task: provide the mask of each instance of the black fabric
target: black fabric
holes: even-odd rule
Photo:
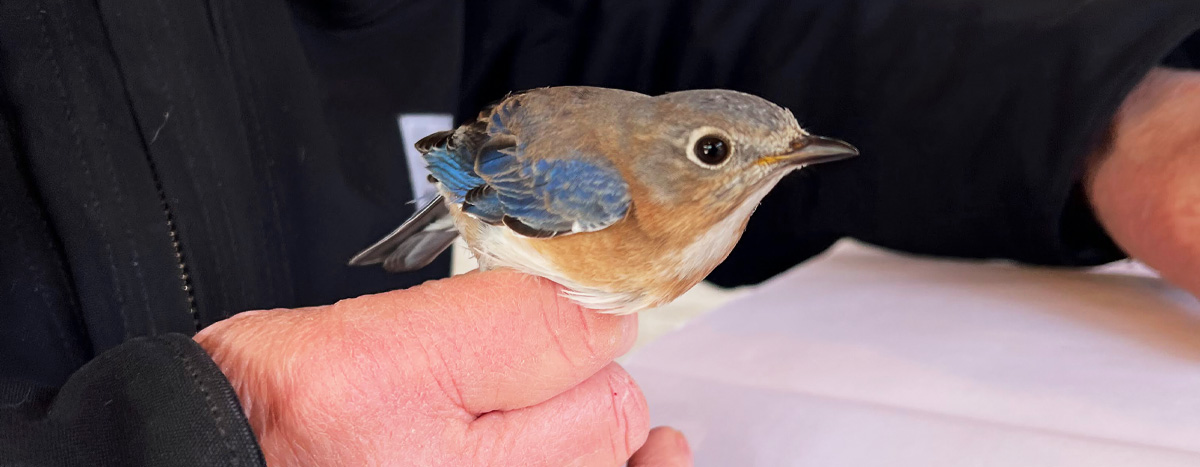
[[[48,385],[61,384],[74,370],[91,358],[92,348],[76,302],[71,278],[61,255],[58,239],[48,223],[41,205],[24,176],[25,169],[16,158],[18,151],[12,128],[4,114],[0,112],[0,277],[4,282],[0,290],[0,375],[19,378],[34,383]]]
[[[85,413],[103,408],[82,392],[59,392],[53,403],[78,409],[78,443],[98,446],[91,454],[163,451],[207,439],[194,431],[208,429],[186,411],[171,412],[147,402],[174,392],[184,361],[147,359],[124,343],[133,337],[171,333],[187,335],[236,312],[256,308],[302,306],[329,303],[345,297],[405,287],[444,274],[445,265],[405,277],[343,267],[347,258],[378,235],[378,229],[401,222],[411,208],[393,200],[371,200],[358,191],[356,180],[344,177],[323,119],[313,77],[283,1],[38,1],[0,2],[0,111],[4,125],[0,142],[0,216],[0,254],[0,378],[51,387],[127,385],[135,369],[164,378],[141,379],[128,389],[138,395],[111,419]],[[18,461],[39,465],[54,442],[8,436],[21,426],[9,422],[0,433],[0,465]],[[216,457],[148,458],[122,456],[103,459],[121,465],[229,464]],[[245,425],[235,400],[225,391],[212,393],[214,415]],[[112,354],[131,365],[127,372],[78,370],[85,362]],[[190,367],[216,386],[221,375],[211,364]],[[253,439],[246,430],[228,432],[247,439],[235,444],[239,453]],[[162,435],[146,437],[136,426]]]
[[[864,155],[848,162],[816,167],[785,182],[763,202],[741,244],[709,280],[729,286],[761,281],[821,251],[837,239],[848,236],[906,252],[973,258],[1002,258],[1047,265],[1094,265],[1124,257],[1095,222],[1078,190],[1084,157],[1095,148],[1119,102],[1147,72],[1200,27],[1200,2],[1185,0],[1152,3],[1121,0],[845,0],[763,1],[573,2],[548,7],[539,2],[477,2],[468,11],[464,113],[510,89],[567,84],[605,85],[656,94],[677,89],[719,87],[753,92],[790,108],[811,132],[851,140]]]
[[[265,462],[240,412],[236,397],[228,383],[202,348],[185,335],[165,334],[154,338],[136,338],[96,358],[78,370],[68,383],[56,391],[24,383],[0,384],[0,464],[25,466],[66,465],[127,467],[133,465],[178,466],[264,466]]]
[[[447,273],[446,258],[418,274],[390,275],[377,268],[347,268],[346,259],[408,217],[411,192],[395,117],[410,112],[456,113],[461,120],[510,90],[548,85],[589,84],[657,93],[686,88],[723,87],[753,92],[786,105],[815,133],[848,139],[865,152],[857,159],[799,173],[783,182],[753,217],[743,242],[710,279],[725,285],[759,281],[801,262],[845,235],[909,252],[1063,265],[1097,264],[1123,256],[1097,225],[1077,186],[1082,165],[1128,90],[1156,63],[1194,67],[1200,60],[1200,4],[1190,0],[805,0],[542,1],[322,0],[14,0],[0,3],[0,380],[0,465],[222,465],[262,463],[236,399],[218,370],[185,336],[243,309],[313,305],[418,283]]]
[[[326,124],[335,141],[338,156],[334,162],[355,196],[360,197],[357,208],[370,210],[355,214],[353,221],[367,225],[370,239],[354,246],[364,247],[391,231],[412,213],[412,195],[404,149],[416,141],[401,141],[396,118],[401,114],[418,113],[453,114],[458,102],[460,59],[462,43],[462,9],[460,4],[438,0],[383,0],[334,2],[314,0],[295,3],[300,35],[321,86]],[[359,279],[380,283],[384,275],[373,270],[353,270]],[[445,275],[449,268],[448,255],[425,271]],[[345,268],[327,266],[333,272]]]

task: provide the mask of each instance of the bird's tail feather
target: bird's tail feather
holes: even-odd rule
[[[362,266],[382,263],[383,268],[390,272],[400,272],[416,270],[429,264],[452,244],[458,234],[442,196],[438,195],[424,205],[397,229],[353,257],[348,264],[352,266]]]

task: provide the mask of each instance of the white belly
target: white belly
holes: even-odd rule
[[[629,314],[646,308],[655,301],[642,291],[609,291],[583,285],[562,274],[552,261],[530,246],[530,242],[544,241],[520,236],[505,227],[489,225],[462,213],[455,206],[451,206],[455,222],[479,264],[480,270],[487,270],[499,268],[509,268],[528,274],[546,278],[564,287],[562,295],[577,304],[596,311],[613,314]]]

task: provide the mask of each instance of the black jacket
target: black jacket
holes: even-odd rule
[[[760,281],[798,263],[846,235],[905,252],[1087,266],[1123,256],[1097,225],[1077,189],[1084,156],[1097,145],[1122,98],[1156,63],[1200,64],[1200,3],[1193,0],[733,0],[507,2],[420,0],[301,1],[263,0],[5,0],[0,12],[0,380],[0,465],[257,465],[263,462],[232,391],[214,364],[188,336],[238,311],[269,307],[298,307],[407,286],[447,273],[445,259],[415,275],[388,275],[375,268],[345,268],[347,258],[403,220],[411,211],[406,164],[395,118],[399,113],[442,112],[464,117],[511,89],[582,83],[656,93],[686,88],[723,87],[753,92],[789,107],[809,130],[856,143],[864,157],[796,174],[780,185],[753,218],[745,239],[711,279],[723,285]]]

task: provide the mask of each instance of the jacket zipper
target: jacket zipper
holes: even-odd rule
[[[176,259],[182,288],[186,295],[187,304],[189,313],[192,318],[195,331],[198,332],[201,330],[201,325],[188,267],[181,245],[175,223],[173,214],[166,201],[160,185],[159,194],[163,203],[163,207],[170,238]]]
[[[173,212],[168,201],[157,167],[151,155],[147,152],[146,156],[149,168],[153,177],[158,197],[163,210],[169,235],[176,260],[182,289],[185,294],[189,313],[192,319],[195,331],[199,332],[201,328],[201,323],[186,258],[182,248]]]

